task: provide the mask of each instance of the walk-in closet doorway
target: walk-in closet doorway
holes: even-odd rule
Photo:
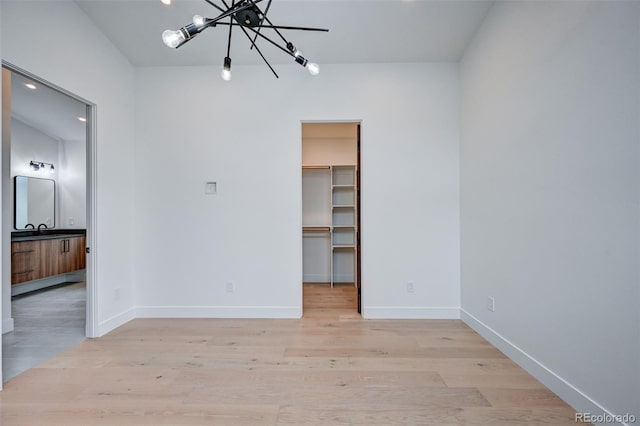
[[[303,303],[303,313],[308,314],[310,310],[318,311],[327,310],[344,312],[345,314],[361,312],[361,265],[360,244],[361,228],[360,175],[361,170],[360,139],[361,124],[357,122],[313,122],[302,124],[302,167]]]

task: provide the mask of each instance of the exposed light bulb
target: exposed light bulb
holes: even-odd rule
[[[30,83],[26,83],[25,86],[26,87],[32,90],[35,90],[37,88],[34,84]]]
[[[185,38],[181,30],[176,31],[172,30],[165,30],[162,34],[162,40],[167,46],[171,48],[175,48],[183,42]]]
[[[82,122],[87,122],[87,119],[84,117],[77,117],[78,120]]]
[[[231,60],[229,57],[225,57],[223,69],[221,75],[222,79],[226,81],[230,81],[232,76],[231,71]]]
[[[162,3],[166,5],[170,5],[171,4],[171,0],[161,0]]]
[[[205,22],[205,18],[200,15],[194,15],[193,18],[193,22],[197,27],[201,27],[204,26]]]
[[[315,76],[319,74],[320,70],[320,69],[319,65],[315,63],[310,62],[307,64],[307,68],[309,72],[312,76]]]

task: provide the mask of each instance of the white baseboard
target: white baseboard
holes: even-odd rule
[[[13,331],[14,329],[14,320],[13,318],[9,318],[7,319],[3,319],[2,322],[2,334],[8,333]]]
[[[258,318],[291,319],[300,319],[302,316],[302,311],[300,307],[256,306],[257,307],[249,306],[138,306],[136,309],[136,317],[141,318]]]
[[[374,306],[372,307],[364,307],[362,314],[363,318],[368,319],[460,319],[460,311],[459,307],[398,307]]]
[[[98,326],[98,337],[102,336],[119,327],[136,318],[136,308],[131,308],[127,310],[99,323]]]
[[[611,412],[540,362],[468,312],[461,308],[461,319],[474,330],[502,352],[513,361],[538,380],[567,403],[580,413],[604,414],[610,416],[614,416]],[[628,426],[627,423],[617,423],[623,425]]]

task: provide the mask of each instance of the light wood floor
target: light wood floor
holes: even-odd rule
[[[345,284],[334,284],[334,288],[328,283],[304,283],[303,288],[303,310],[312,309],[343,309],[347,311],[357,311],[357,294],[355,285],[353,283]]]
[[[342,310],[307,309],[302,320],[196,319],[136,319],[100,339],[88,340],[7,382],[0,396],[0,423],[4,425],[226,425],[463,425],[467,426],[574,425],[572,409],[459,320],[363,320]]]

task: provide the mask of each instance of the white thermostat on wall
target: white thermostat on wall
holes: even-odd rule
[[[217,193],[217,183],[215,182],[206,182],[205,185],[205,194],[208,195],[216,195]]]

